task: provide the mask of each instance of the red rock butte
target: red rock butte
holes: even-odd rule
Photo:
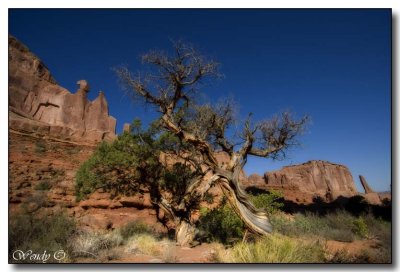
[[[109,115],[108,104],[104,94],[100,91],[98,97],[93,101],[89,101],[86,96],[89,89],[88,83],[84,80],[78,80],[79,89],[73,94],[66,89],[58,85],[48,69],[39,58],[29,51],[27,47],[13,37],[9,35],[9,128],[20,132],[75,142],[95,143],[105,140],[109,141],[115,139],[116,119]]]
[[[318,160],[313,160],[299,165],[287,166],[278,171],[268,172],[264,173],[264,178],[267,185],[285,188],[286,187],[291,187],[303,192],[312,192],[321,196],[334,199],[338,196],[352,197],[358,193],[354,183],[353,178],[349,170],[346,166]]]

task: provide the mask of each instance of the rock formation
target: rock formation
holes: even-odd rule
[[[247,178],[247,182],[243,185],[246,187],[252,187],[250,186],[257,187],[261,187],[259,188],[265,187],[265,181],[263,177],[257,174],[252,174]]]
[[[359,177],[362,187],[363,187],[366,194],[371,193],[375,193],[369,186],[365,178],[361,175],[359,175]]]
[[[340,196],[350,197],[356,195],[357,191],[351,174],[347,167],[342,165],[332,163],[325,161],[310,161],[299,165],[287,166],[278,171],[268,172],[264,173],[265,186],[271,188],[278,188],[289,189],[321,196],[329,200],[333,200]]]
[[[372,190],[367,181],[362,175],[359,175],[360,182],[362,186],[364,189],[365,193],[363,196],[369,203],[374,204],[380,205],[382,202],[380,196],[373,190]]]
[[[95,143],[104,140],[111,140],[115,138],[116,119],[110,116],[108,112],[108,105],[103,93],[101,91],[98,97],[93,101],[89,101],[86,96],[89,90],[89,84],[84,80],[77,81],[79,88],[75,94],[70,93],[68,90],[56,84],[55,80],[47,68],[40,59],[30,52],[27,47],[11,36],[9,36],[9,125],[11,129],[28,133],[48,136],[54,138],[72,141]]]

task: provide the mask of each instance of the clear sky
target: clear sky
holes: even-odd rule
[[[210,99],[217,99],[230,95],[240,103],[240,112],[243,117],[251,111],[255,119],[264,119],[279,111],[290,109],[299,115],[308,114],[313,119],[308,131],[301,139],[302,146],[290,152],[288,160],[277,162],[257,158],[249,160],[245,169],[248,174],[275,170],[285,165],[302,163],[314,159],[330,161],[348,166],[359,189],[358,174],[364,175],[374,190],[383,191],[390,190],[391,171],[391,11],[387,9],[373,10],[364,9],[356,10],[252,10],[127,10],[117,9],[95,10],[14,10],[9,11],[9,33],[27,45],[48,67],[60,85],[75,93],[77,79],[87,79],[92,88],[88,98],[95,99],[99,90],[103,90],[108,101],[111,115],[117,118],[117,133],[122,130],[123,123],[131,122],[136,117],[148,122],[155,116],[150,108],[145,109],[139,104],[132,104],[119,88],[116,77],[111,68],[123,64],[128,64],[132,71],[140,70],[139,55],[151,49],[169,48],[171,39],[182,39],[194,44],[206,55],[221,63],[221,71],[225,77],[204,90]]]

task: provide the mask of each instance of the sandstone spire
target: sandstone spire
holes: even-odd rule
[[[365,193],[366,194],[371,193],[375,193],[370,187],[367,182],[365,178],[361,175],[359,175],[359,178],[362,186],[363,186]]]
[[[116,119],[109,115],[108,110],[108,104],[103,93],[101,91],[98,97],[92,102],[87,99],[87,94],[90,89],[88,82],[85,80],[76,81],[80,88],[73,94],[66,89],[58,85],[44,64],[21,43],[13,37],[9,35],[9,125],[11,129],[21,131],[32,134],[42,135],[65,140],[94,143],[104,140],[111,140],[115,138]]]

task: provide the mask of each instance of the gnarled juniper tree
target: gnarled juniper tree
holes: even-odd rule
[[[169,219],[173,220],[173,226],[181,226],[188,222],[191,227],[191,213],[198,208],[206,190],[199,191],[200,186],[191,187],[204,177],[205,173],[197,159],[198,153],[194,147],[182,141],[172,133],[161,128],[158,120],[152,123],[147,130],[142,129],[140,120],[136,120],[132,123],[130,132],[125,132],[111,143],[103,142],[89,159],[82,164],[77,173],[76,180],[76,188],[77,200],[83,199],[96,190],[101,189],[111,193],[111,197],[122,195],[149,194],[159,221],[169,228]],[[191,240],[183,241],[181,236],[182,232],[176,231],[176,240],[183,245]],[[163,214],[160,209],[164,210]]]
[[[117,74],[124,87],[134,99],[139,99],[148,104],[153,105],[160,115],[160,124],[163,128],[189,147],[191,152],[182,152],[177,155],[190,162],[196,172],[186,184],[183,192],[183,196],[176,205],[162,197],[157,200],[157,205],[168,213],[176,225],[176,239],[178,244],[187,244],[194,238],[195,228],[190,217],[193,198],[202,198],[211,186],[219,185],[234,210],[249,230],[257,234],[264,235],[272,231],[267,215],[264,211],[255,208],[242,188],[239,181],[239,175],[247,161],[248,156],[253,156],[276,159],[285,157],[285,151],[297,143],[296,137],[303,131],[308,120],[307,116],[295,121],[289,113],[285,112],[270,119],[255,123],[251,122],[251,114],[241,125],[236,137],[228,137],[228,131],[236,121],[234,104],[228,101],[217,105],[200,104],[196,96],[202,83],[219,75],[218,70],[218,63],[206,59],[192,46],[178,42],[173,45],[173,53],[169,54],[161,51],[152,51],[142,56],[142,63],[149,66],[148,73],[134,75],[125,67],[120,67],[116,69]],[[229,157],[229,162],[223,166],[219,165],[215,156],[216,151],[226,152]]]

